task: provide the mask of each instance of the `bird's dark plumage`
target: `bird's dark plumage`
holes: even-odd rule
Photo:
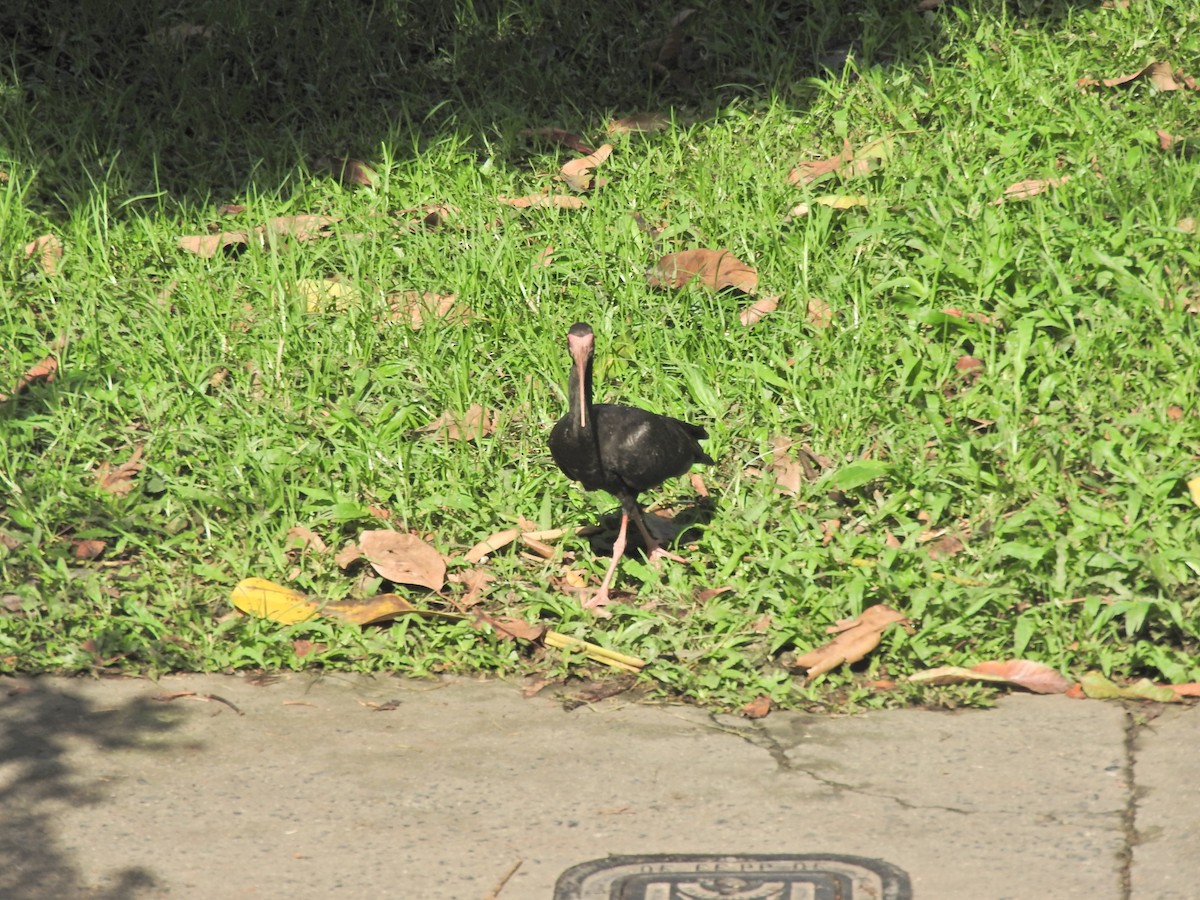
[[[615,496],[622,505],[622,521],[610,568],[595,598],[587,605],[602,606],[608,602],[608,588],[624,547],[628,520],[632,518],[644,538],[651,560],[672,555],[661,549],[644,525],[637,499],[638,494],[661,484],[664,480],[686,473],[694,463],[714,463],[698,443],[708,435],[702,427],[635,407],[607,404],[592,404],[592,362],[595,340],[591,326],[578,322],[569,329],[567,343],[573,362],[569,384],[569,412],[553,426],[548,446],[557,465],[570,478],[581,483],[586,490],[604,490]]]

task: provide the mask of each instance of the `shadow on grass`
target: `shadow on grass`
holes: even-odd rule
[[[10,0],[0,12],[0,166],[18,171],[49,215],[62,215],[101,194],[115,206],[139,199],[187,205],[232,199],[248,192],[285,193],[329,157],[378,158],[382,149],[399,161],[418,154],[432,142],[451,140],[479,158],[521,167],[531,151],[519,129],[553,125],[597,136],[610,115],[666,110],[689,120],[706,118],[735,103],[751,108],[768,98],[782,99],[802,114],[825,80],[878,65],[919,71],[945,49],[945,28],[963,13],[950,7],[923,14],[912,0],[813,0],[701,5],[673,31],[670,24],[685,6],[626,0],[584,4],[555,0],[462,0],[343,2],[316,0],[194,0],[140,3]],[[1099,0],[975,0],[965,16],[1006,16],[1024,26],[1050,26],[1077,7],[1098,5]]]
[[[173,728],[172,719],[163,717],[161,705],[142,698],[103,708],[78,693],[35,679],[19,682],[0,680],[0,875],[0,895],[8,900],[40,900],[86,896],[90,898],[133,898],[158,893],[161,886],[152,872],[140,866],[119,868],[98,874],[103,883],[97,884],[81,872],[56,832],[56,817],[64,810],[103,803],[103,773],[76,771],[68,758],[73,745],[84,741],[103,751],[169,749],[162,737]],[[98,833],[93,839],[104,840]]]

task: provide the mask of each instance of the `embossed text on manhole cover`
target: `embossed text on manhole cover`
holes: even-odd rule
[[[817,854],[781,855],[671,855],[617,856],[578,864],[562,874],[556,884],[554,900],[911,900],[911,886],[906,872],[882,860],[840,855]]]

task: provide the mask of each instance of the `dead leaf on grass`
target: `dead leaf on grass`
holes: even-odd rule
[[[318,554],[323,554],[327,552],[328,548],[324,541],[313,531],[306,526],[296,525],[287,531],[286,542],[287,549],[309,550]]]
[[[743,326],[750,327],[778,308],[780,296],[771,296],[759,299],[741,310],[739,314],[739,320]]]
[[[454,599],[455,605],[461,609],[467,609],[481,602],[490,585],[496,580],[496,575],[484,568],[471,568],[452,574],[447,578],[450,582],[464,585],[467,589],[464,594]]]
[[[795,659],[791,666],[807,670],[805,680],[810,681],[845,664],[857,662],[878,646],[884,631],[898,623],[912,634],[912,627],[908,617],[885,605],[879,604],[870,607],[856,618],[839,621],[837,625],[828,628],[827,632],[837,634],[833,640]]]
[[[1162,61],[1154,61],[1133,73],[1102,79],[1083,77],[1076,82],[1080,89],[1095,87],[1116,87],[1125,85],[1144,77],[1159,91],[1194,90],[1200,89],[1200,84],[1192,77],[1180,73],[1176,74],[1169,62]]]
[[[649,133],[661,131],[671,127],[671,119],[668,115],[657,112],[645,112],[613,120],[608,123],[607,130],[609,134]]]
[[[570,189],[577,192],[583,192],[589,190],[593,185],[594,180],[592,170],[606,160],[614,150],[611,144],[604,144],[591,154],[585,157],[570,161],[561,167],[561,174]]]
[[[926,549],[929,556],[933,561],[951,558],[965,549],[965,545],[960,538],[952,534],[945,534],[930,543]]]
[[[856,151],[849,140],[844,139],[842,150],[834,156],[826,159],[803,162],[794,167],[788,174],[788,180],[794,184],[809,184],[830,173],[835,173],[841,178],[845,179],[868,174],[884,164],[893,154],[893,138],[889,136],[870,141],[863,145]]]
[[[553,245],[548,245],[538,252],[534,259],[533,267],[541,267],[545,268],[551,266],[553,262],[553,256],[555,249]]]
[[[812,202],[821,205],[835,209],[841,210],[859,207],[865,207],[869,205],[869,199],[864,195],[824,195],[813,198]]]
[[[729,250],[699,248],[664,255],[647,274],[648,283],[655,288],[681,288],[696,278],[712,291],[733,288],[747,294],[753,294],[757,288],[758,276],[754,269],[738,259]]]
[[[435,230],[441,227],[454,218],[462,211],[458,208],[447,204],[428,204],[417,207],[404,209],[391,214],[405,220],[401,223],[410,228],[419,227],[429,230]]]
[[[512,640],[518,639],[533,642],[541,641],[547,635],[547,628],[543,625],[535,625],[518,618],[502,615],[490,615],[480,610],[475,610],[473,619],[471,623],[475,628],[481,628],[486,625],[491,627],[497,635],[505,639]]]
[[[346,157],[331,157],[324,161],[326,166],[343,185],[375,187],[379,180],[379,176],[372,167],[362,160]]]
[[[222,252],[226,251],[235,255],[248,247],[250,240],[249,234],[243,230],[233,232],[222,232],[210,235],[188,236],[180,237],[176,245],[183,250],[205,258],[211,258]]]
[[[833,313],[829,303],[820,297],[813,297],[808,300],[807,307],[807,320],[813,327],[823,329],[831,326],[833,318]]]
[[[105,541],[96,539],[77,540],[73,547],[73,556],[79,560],[93,560],[100,556],[105,550],[107,545]]]
[[[800,462],[789,453],[795,442],[783,436],[776,436],[771,439],[772,448],[765,470],[773,475],[777,492],[789,496],[798,496],[803,479],[804,469]]]
[[[362,532],[357,543],[359,552],[368,561],[378,574],[394,583],[423,586],[433,591],[440,591],[445,584],[446,564],[440,553],[430,545],[414,535],[385,529],[375,529]]]
[[[1031,198],[1063,184],[1070,180],[1069,174],[1057,178],[1028,180],[1012,184],[1005,189],[1003,196],[993,201],[991,205],[998,206],[1010,201],[1014,200]]]
[[[25,246],[24,251],[27,259],[35,258],[41,270],[47,275],[54,275],[58,269],[58,264],[64,253],[64,248],[59,238],[53,234],[45,234],[37,238]]]
[[[99,487],[106,492],[118,496],[123,496],[129,493],[133,487],[133,480],[137,474],[145,466],[141,459],[143,452],[143,445],[138,445],[134,450],[131,456],[126,462],[115,465],[108,461],[102,462],[95,475]]]
[[[588,205],[584,198],[570,195],[539,193],[516,198],[496,197],[497,202],[516,208],[541,208],[580,209]]]
[[[286,624],[306,621],[317,615],[318,605],[299,592],[260,578],[247,578],[238,583],[231,593],[231,602],[237,608],[250,615]]]
[[[49,383],[54,380],[59,366],[56,356],[47,356],[30,368],[16,383],[9,394],[0,394],[0,402],[4,402],[21,393],[33,384],[42,382]]]
[[[1181,702],[1182,697],[1169,686],[1158,685],[1146,678],[1127,686],[1117,685],[1099,672],[1089,671],[1080,677],[1080,685],[1085,696],[1094,699],[1123,699],[1142,700],[1165,703]]]
[[[1074,683],[1049,666],[1031,660],[986,661],[969,668],[954,666],[944,666],[914,673],[906,679],[911,683],[937,686],[980,682],[999,685],[1016,686],[1036,693],[1047,694],[1067,693],[1074,687]]]
[[[518,527],[514,527],[501,530],[480,541],[469,550],[464,557],[469,563],[476,564],[524,536],[536,541],[545,541],[554,540],[566,534],[565,529],[538,530],[524,530]]]
[[[358,290],[340,275],[332,275],[322,279],[297,279],[295,286],[296,294],[303,299],[306,311],[311,313],[326,312],[344,312],[353,307],[360,296]]]
[[[448,324],[465,324],[471,320],[471,312],[469,308],[459,303],[456,294],[443,294],[426,291],[407,290],[388,294],[386,298],[394,321],[407,321],[414,331],[439,321]]]
[[[498,413],[493,410],[487,410],[478,404],[472,404],[464,414],[445,412],[429,424],[418,429],[418,433],[431,433],[450,441],[474,441],[494,434],[498,423]]]

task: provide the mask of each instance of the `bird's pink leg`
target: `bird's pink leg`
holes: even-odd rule
[[[614,543],[611,563],[596,594],[582,604],[584,608],[600,608],[608,605],[611,601],[609,597],[609,589],[618,565],[626,547],[629,516],[623,511],[619,531]]]
[[[640,510],[635,510],[633,514],[635,523],[643,538],[646,548],[648,561],[657,567],[658,560],[664,558],[679,563],[686,564],[688,560],[663,548],[659,542],[653,537],[643,520]]]

